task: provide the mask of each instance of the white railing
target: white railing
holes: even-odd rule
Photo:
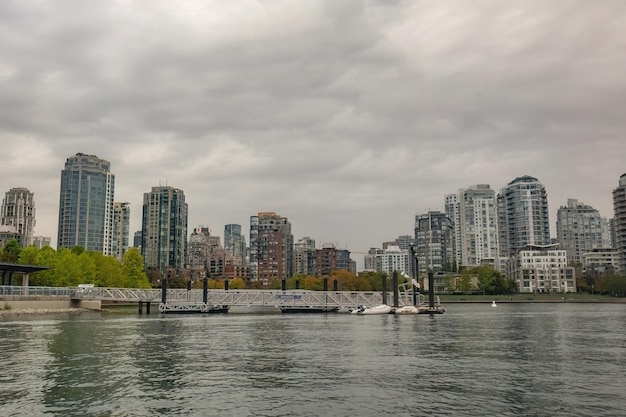
[[[194,305],[205,304],[209,306],[259,306],[283,308],[351,308],[361,305],[371,307],[383,303],[383,293],[379,292],[319,291],[295,290],[207,290],[207,303],[204,303],[203,289],[168,289],[166,295],[166,304]],[[162,299],[162,289],[109,288],[99,287],[42,287],[0,286],[0,296],[52,296],[76,299],[124,302],[151,302],[160,303]],[[412,292],[401,291],[399,294],[397,306],[412,305]],[[394,305],[393,292],[387,292],[387,304]],[[420,294],[419,303],[423,303],[423,298]]]
[[[71,297],[71,294],[77,289],[68,287],[41,287],[27,286],[29,287],[21,286],[0,286],[0,296],[20,296],[22,297],[39,296]]]

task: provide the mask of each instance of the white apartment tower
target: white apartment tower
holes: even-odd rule
[[[130,203],[126,202],[114,202],[113,209],[113,223],[112,240],[111,238],[112,246],[111,253],[119,262],[123,262],[124,258],[129,246],[130,211]]]
[[[536,178],[527,175],[516,178],[500,191],[497,197],[498,231],[499,252],[501,256],[508,257],[512,256],[519,250],[529,245],[550,245],[550,235],[548,205],[546,189]]]
[[[620,257],[620,268],[622,272],[626,271],[626,173],[621,175],[618,187],[613,190],[614,216],[616,248]]]
[[[10,231],[17,233],[20,238],[20,244],[24,247],[31,245],[33,242],[33,236],[35,224],[35,211],[34,194],[25,188],[11,188],[5,195],[0,208],[0,226],[3,226]]]
[[[477,184],[464,189],[460,189],[457,194],[450,194],[445,197],[445,204],[446,214],[454,222],[455,252],[458,266],[475,266],[483,264],[497,265],[498,251],[497,213],[495,191],[486,184]]]
[[[611,248],[603,245],[607,243],[604,238],[606,231],[603,225],[603,221],[598,210],[575,199],[568,199],[566,206],[562,206],[558,209],[556,227],[557,235],[557,239],[560,245],[560,249],[566,250],[568,262],[582,263],[582,254],[586,253],[599,248]]]

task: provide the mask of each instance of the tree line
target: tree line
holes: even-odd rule
[[[150,284],[144,270],[144,264],[140,251],[136,248],[129,248],[122,263],[112,256],[106,256],[98,252],[85,251],[83,247],[77,246],[71,249],[63,248],[56,250],[48,246],[39,249],[34,246],[22,248],[16,240],[10,240],[0,252],[0,261],[10,263],[50,267],[50,269],[29,274],[29,286],[72,287],[82,284],[92,284],[102,287],[125,288],[149,288]],[[20,276],[16,276],[17,284],[21,280]]]

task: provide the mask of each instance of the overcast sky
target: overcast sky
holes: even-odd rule
[[[56,247],[60,174],[68,157],[82,151],[110,161],[116,179],[114,200],[131,202],[131,231],[140,230],[143,193],[162,183],[184,190],[189,207],[189,228],[204,224],[223,239],[224,224],[241,223],[248,241],[249,217],[261,211],[274,211],[290,219],[295,239],[306,236],[360,253],[413,231],[415,214],[443,208],[444,195],[478,183],[487,183],[497,191],[516,177],[530,174],[545,184],[553,231],[558,207],[573,197],[593,206],[605,217],[613,217],[612,192],[626,168],[626,7],[625,1],[353,1],[347,0],[237,1],[15,1],[0,1],[0,194],[14,187],[25,187],[36,193],[36,235],[51,236]]]

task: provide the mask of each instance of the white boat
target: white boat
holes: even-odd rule
[[[369,315],[384,314],[388,314],[392,312],[392,307],[387,305],[383,304],[373,307],[368,307],[360,306],[356,309],[351,312],[351,314],[360,315]]]
[[[395,310],[395,314],[405,315],[408,314],[419,314],[419,309],[415,306],[409,305],[401,307]]]

